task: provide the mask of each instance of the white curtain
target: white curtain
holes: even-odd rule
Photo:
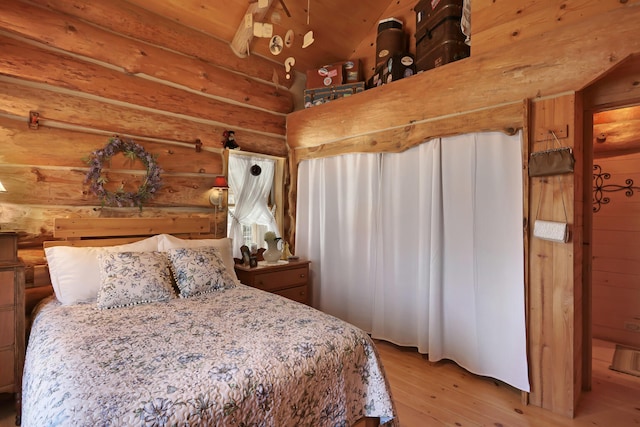
[[[381,155],[352,154],[343,156],[302,162],[299,169],[296,240],[296,253],[312,261],[313,300],[316,307],[331,308],[324,310],[340,318],[346,319],[365,330],[371,330],[371,326],[374,294],[364,284],[373,282],[375,275],[375,238],[377,215],[371,207],[378,205],[378,181]]]
[[[274,177],[275,167],[275,161],[271,159],[241,155],[230,155],[228,168],[229,172],[229,186],[235,197],[235,209],[232,216],[232,223],[230,229],[230,236],[233,240],[233,253],[235,258],[241,258],[240,247],[243,241],[242,225],[258,224],[265,226],[267,231],[273,231],[280,236],[277,224],[274,217],[267,204]],[[261,171],[259,175],[251,174],[251,168],[255,165],[259,166]]]
[[[431,360],[451,359],[472,372],[500,379],[522,390],[529,391],[524,310],[524,276],[522,214],[521,135],[507,136],[500,133],[481,133],[430,141],[400,154],[361,154],[301,162],[299,170],[296,252],[312,261],[314,305],[371,333],[375,337],[406,346],[415,346]]]

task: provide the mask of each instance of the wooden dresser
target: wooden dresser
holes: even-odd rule
[[[258,266],[253,268],[236,263],[235,269],[237,277],[243,284],[280,295],[293,300],[299,302],[309,305],[310,290],[309,287],[309,261],[301,260],[286,262],[280,262],[276,264],[271,264],[260,262]]]
[[[24,266],[18,261],[17,252],[17,233],[0,233],[0,393],[16,393],[16,403],[19,409],[21,402],[21,386],[25,349],[25,325],[24,288]]]

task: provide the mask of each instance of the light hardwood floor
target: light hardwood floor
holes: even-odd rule
[[[569,419],[538,407],[522,405],[519,390],[492,379],[473,375],[451,362],[430,363],[417,352],[400,348],[384,342],[378,342],[378,347],[392,391],[400,422],[403,427],[441,426],[480,426],[505,427],[546,426],[615,427],[640,426],[640,378],[608,369],[613,357],[614,344],[594,339],[593,348],[593,390],[583,394],[575,419]]]
[[[588,426],[615,427],[640,426],[640,378],[607,369],[612,361],[614,344],[594,339],[593,354],[593,391],[583,394],[577,415],[573,420],[563,417],[537,407],[522,405],[519,391],[492,379],[474,376],[451,362],[431,363],[415,351],[400,348],[386,342],[378,342],[377,346],[390,383],[400,422],[403,427],[446,426],[537,427]],[[12,427],[15,415],[11,401],[5,400],[0,401],[0,427]]]

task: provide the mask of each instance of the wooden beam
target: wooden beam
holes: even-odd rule
[[[287,119],[287,140],[291,148],[310,147],[341,140],[349,137],[369,134],[433,117],[459,113],[523,99],[541,97],[582,89],[608,70],[635,52],[640,52],[640,38],[636,37],[638,14],[623,8],[603,14],[596,20],[589,20],[566,26],[535,40],[525,40],[482,55],[472,55],[468,58],[343,99],[290,114]]]
[[[160,16],[122,0],[113,0],[102,2],[96,2],[92,0],[76,0],[72,2],[65,0],[47,0],[48,7],[79,18],[115,32],[156,45],[161,46],[196,57],[229,70],[233,70],[254,78],[273,83],[275,75],[279,84],[290,88],[293,83],[292,79],[287,81],[283,65],[257,55],[252,55],[246,58],[239,58],[231,52],[228,43],[182,25],[164,17]]]
[[[244,150],[278,156],[286,156],[287,150],[284,138],[276,136],[267,135],[253,131],[204,121],[195,121],[175,115],[168,115],[160,111],[152,112],[124,106],[105,100],[87,99],[72,91],[54,91],[48,85],[40,84],[33,85],[20,80],[0,77],[0,113],[24,117],[25,129],[29,110],[37,110],[40,114],[41,126],[64,126],[68,124],[86,129],[93,128],[95,133],[127,135],[136,138],[158,138],[188,143],[192,143],[197,139],[201,140],[204,148],[222,149],[223,132],[231,127],[236,133],[236,140]]]
[[[447,117],[439,117],[411,124],[403,127],[384,130],[368,135],[356,136],[344,139],[340,141],[326,144],[316,147],[310,147],[295,149],[297,161],[313,158],[324,157],[356,152],[401,152],[418,145],[433,138],[450,136],[473,132],[496,131],[513,134],[519,129],[523,128],[525,120],[522,101],[491,108]]]
[[[529,218],[568,222],[572,228],[571,240],[567,243],[555,243],[535,238],[529,240],[528,261],[529,265],[528,328],[529,379],[531,386],[530,400],[532,404],[569,417],[574,417],[582,383],[580,362],[582,331],[579,324],[582,320],[580,278],[576,270],[582,260],[582,233],[581,212],[573,212],[582,197],[583,149],[581,135],[582,123],[576,124],[576,94],[572,94],[533,102],[531,113],[531,134],[535,135],[537,129],[551,127],[559,123],[569,123],[569,138],[563,140],[563,145],[573,147],[576,166],[574,174],[567,174],[554,177],[530,178],[529,183]],[[547,142],[532,141],[529,148],[532,152],[544,150]]]
[[[235,105],[131,75],[65,55],[53,52],[7,37],[0,36],[0,48],[2,52],[0,59],[0,73],[5,75],[41,83],[45,83],[95,96],[152,109],[209,120],[230,126],[261,131],[277,135],[285,135],[285,120],[284,116]]]
[[[120,67],[128,73],[146,75],[217,97],[226,98],[239,103],[281,113],[290,113],[293,109],[293,97],[291,92],[274,84],[252,79],[196,58],[157,47],[148,43],[130,39],[102,29],[66,15],[16,0],[7,0],[0,3],[0,28],[62,50]]]
[[[594,156],[598,158],[609,157],[640,152],[640,106],[629,107],[603,111],[593,115],[593,146]]]
[[[588,108],[594,110],[601,110],[634,104],[640,104],[640,51],[620,64],[614,67],[601,78],[585,90],[585,103]]]
[[[40,205],[93,206],[100,209],[100,200],[89,190],[89,184],[83,184],[87,168],[59,168],[39,166],[11,166],[0,164],[0,173],[4,185],[10,190],[2,194],[2,203],[33,205]],[[143,206],[158,207],[211,208],[208,195],[210,190],[213,186],[214,177],[210,175],[198,174],[173,174],[163,173],[162,178],[162,187],[153,198],[146,202]],[[126,182],[125,191],[135,191],[140,185],[144,176],[140,171],[111,171],[107,173],[111,182],[115,183]]]
[[[26,125],[26,120],[19,121],[0,116],[0,140],[2,140],[2,160],[3,164],[20,165],[38,165],[46,167],[87,168],[85,160],[91,152],[106,145],[109,137],[105,135],[88,134],[84,132],[52,128],[44,126],[35,131],[30,129]],[[223,155],[222,150],[217,151],[203,150],[196,152],[193,146],[136,140],[140,144],[144,146],[146,151],[157,158],[159,164],[165,173],[185,173],[218,175],[223,173]],[[55,150],[50,149],[55,144]]]

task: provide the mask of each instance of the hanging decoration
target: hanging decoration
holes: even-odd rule
[[[304,49],[310,46],[315,41],[314,37],[313,30],[310,30],[304,35],[302,48]]]
[[[295,58],[293,57],[288,57],[285,61],[285,62],[286,79],[291,79],[291,71],[293,67],[295,64]]]
[[[284,39],[284,43],[287,48],[291,48],[293,45],[295,38],[295,34],[293,30],[291,29],[289,29],[286,33]]]
[[[593,212],[595,213],[600,211],[601,205],[610,203],[610,198],[604,195],[605,192],[612,192],[625,191],[626,197],[631,197],[634,195],[634,191],[640,191],[640,187],[633,185],[634,181],[631,179],[626,179],[625,182],[626,185],[604,184],[605,180],[611,179],[611,173],[603,173],[601,167],[598,165],[594,165],[593,168],[594,171],[593,176],[594,183],[593,192]]]
[[[108,143],[104,148],[93,151],[86,161],[89,165],[89,170],[83,183],[89,183],[91,191],[100,199],[102,206],[115,206],[119,207],[134,206],[142,208],[143,203],[152,198],[162,186],[160,175],[162,171],[157,162],[155,156],[150,154],[140,145],[131,140],[123,140],[116,136],[109,139]],[[107,177],[103,172],[103,168],[110,163],[112,157],[120,152],[132,162],[139,160],[145,165],[146,173],[143,182],[137,190],[132,192],[124,191],[124,183],[114,191],[107,190],[105,186],[109,181]]]
[[[280,54],[281,53],[284,46],[284,43],[282,37],[278,35],[274,35],[270,40],[269,45],[269,49],[272,55],[276,56]]]
[[[252,167],[251,165],[250,171],[251,175],[255,176],[259,176],[261,173],[261,168],[259,165],[255,164]]]

